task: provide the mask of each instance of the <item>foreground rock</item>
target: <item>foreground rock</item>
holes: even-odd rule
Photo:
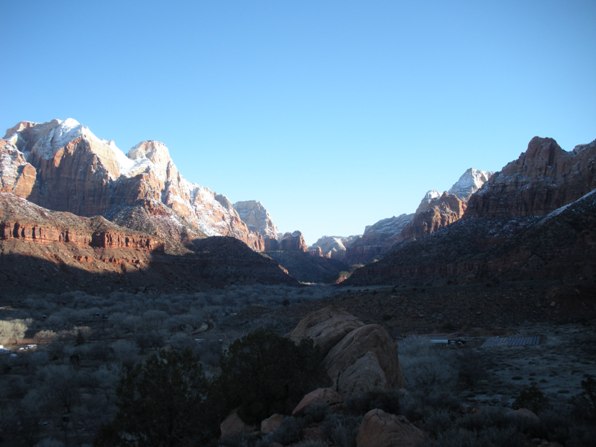
[[[338,342],[327,354],[324,361],[329,376],[334,382],[334,386],[342,395],[355,395],[375,390],[387,390],[402,386],[403,382],[399,368],[396,343],[392,339],[384,328],[379,325],[373,324],[362,326],[351,331]]]
[[[395,388],[404,385],[400,370],[397,353],[397,346],[385,329],[378,325],[366,325],[347,312],[331,307],[326,307],[306,316],[289,335],[293,340],[298,341],[305,338],[311,338],[325,355],[324,362],[328,374],[333,383],[333,388],[345,396],[354,395],[374,390]]]
[[[403,416],[398,416],[387,413],[379,409],[374,409],[366,413],[359,428],[356,443],[356,447],[417,447],[424,444],[426,437],[422,431],[413,425]]]
[[[343,396],[331,388],[318,388],[304,396],[302,400],[296,406],[292,413],[293,416],[299,416],[318,405],[323,405],[327,407],[332,408],[343,403]]]

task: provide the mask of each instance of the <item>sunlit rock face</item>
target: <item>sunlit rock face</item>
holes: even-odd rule
[[[542,216],[581,197],[596,187],[596,141],[585,145],[580,145],[570,152],[563,150],[554,139],[535,137],[530,142],[526,152],[522,153],[518,159],[509,163],[489,180],[486,185],[470,198],[467,214],[472,217],[511,217]]]
[[[264,206],[258,201],[253,200],[236,202],[233,207],[240,217],[246,224],[251,232],[262,237],[265,251],[272,249],[272,246],[277,246],[277,242],[278,230]]]
[[[310,252],[316,255],[332,259],[343,260],[345,259],[347,250],[360,236],[350,236],[346,237],[340,236],[323,236],[316,241],[309,249]]]
[[[2,190],[13,192],[49,209],[67,211],[84,216],[102,215],[107,216],[121,215],[123,209],[139,206],[154,210],[164,204],[170,211],[165,212],[179,229],[178,237],[231,236],[241,240],[258,252],[264,249],[263,237],[250,230],[227,199],[202,186],[189,182],[182,177],[170,156],[168,148],[159,141],[143,141],[124,154],[113,142],[100,139],[73,118],[42,123],[21,122],[7,131],[0,158],[0,166],[2,170]],[[138,225],[151,226],[151,222],[142,222]],[[150,220],[153,212],[147,212]]]

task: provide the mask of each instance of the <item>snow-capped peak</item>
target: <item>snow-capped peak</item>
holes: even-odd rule
[[[162,181],[166,180],[169,172],[173,171],[175,168],[174,164],[170,156],[168,148],[163,142],[152,140],[146,140],[133,147],[128,153],[128,158],[139,164],[140,163],[151,163],[155,173]]]
[[[64,120],[55,119],[47,123],[34,126],[39,133],[40,137],[30,150],[43,159],[52,159],[57,150],[63,147],[73,140],[82,136],[86,133],[91,133],[88,129],[84,127],[76,120],[72,118]]]
[[[456,196],[461,199],[466,200],[489,180],[493,173],[489,171],[484,171],[473,168],[469,168],[449,190],[448,193]]]

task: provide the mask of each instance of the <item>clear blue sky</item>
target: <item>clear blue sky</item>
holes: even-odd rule
[[[75,117],[101,138],[112,139],[125,151],[143,139],[164,140],[184,177],[228,196],[232,200],[260,199],[282,231],[302,230],[310,244],[323,234],[354,235],[379,219],[413,211],[428,188],[447,190],[468,167],[496,170],[520,155],[533,135],[552,136],[567,150],[596,138],[596,0],[491,1],[260,0],[166,1],[2,1],[0,127],[7,128],[22,120],[45,121],[55,118]]]

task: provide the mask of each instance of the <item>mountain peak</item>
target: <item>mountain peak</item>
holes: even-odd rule
[[[454,195],[463,200],[469,199],[469,197],[483,186],[494,173],[490,171],[485,171],[474,168],[468,168],[462,175],[454,185],[449,189],[448,193]]]
[[[63,147],[75,139],[81,137],[88,137],[96,138],[87,128],[83,126],[76,120],[72,118],[65,119],[67,120],[54,119],[48,122],[39,124],[34,122],[23,121],[7,131],[5,138],[10,141],[24,153],[32,153],[43,159],[48,160],[53,158],[57,150]]]

